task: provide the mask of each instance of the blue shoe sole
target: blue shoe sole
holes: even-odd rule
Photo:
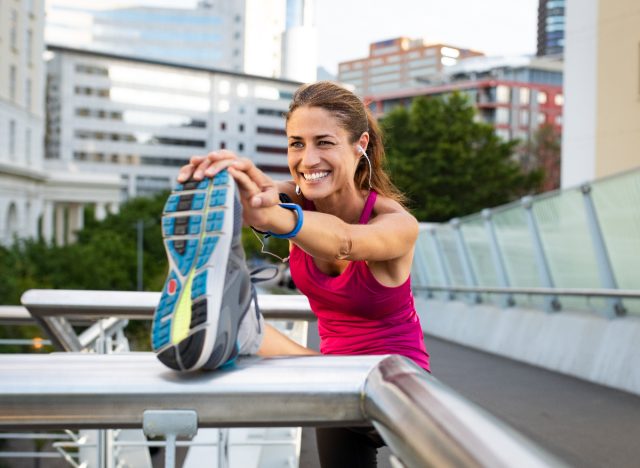
[[[228,333],[225,324],[220,324],[221,316],[220,312],[233,224],[234,182],[225,170],[213,177],[199,181],[191,180],[177,186],[168,198],[164,208],[162,220],[162,232],[169,265],[169,270],[153,320],[151,335],[151,344],[159,360],[172,369],[186,371],[195,370],[205,367],[217,367],[230,359],[227,341]]]

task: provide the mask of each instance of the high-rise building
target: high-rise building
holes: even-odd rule
[[[248,74],[272,77],[276,78],[282,76],[282,35],[286,26],[286,15],[287,7],[286,0],[243,0],[238,3],[245,3],[244,34],[244,56],[243,71]],[[216,68],[226,68],[225,66],[216,66]]]
[[[314,82],[317,78],[317,51],[318,47],[317,38],[317,31],[314,25],[312,0],[287,0],[287,18],[286,27],[282,39],[282,77],[303,82]]]
[[[423,87],[425,83],[436,82],[440,80],[440,75],[449,67],[465,58],[484,55],[479,52],[443,44],[428,44],[422,39],[410,39],[402,37],[371,43],[368,57],[340,63],[338,81],[354,86],[356,93],[362,96],[408,89],[414,87]]]
[[[275,178],[285,178],[288,173],[284,115],[293,93],[301,83],[198,67],[180,66],[164,62],[137,59],[87,51],[50,47],[47,90],[48,112],[45,167],[49,170],[63,170],[70,166],[83,173],[116,174],[121,182],[121,200],[170,189],[174,183],[177,168],[187,163],[189,157],[218,149],[228,149],[250,158],[265,172]]]
[[[564,57],[565,71],[565,122],[562,144],[562,186],[569,187],[640,166],[640,53],[640,9],[637,0],[567,0],[567,33]]]
[[[53,46],[87,50],[122,56],[245,73],[255,75],[304,81],[314,79],[317,65],[317,34],[312,25],[313,0],[200,0],[194,7],[154,7],[152,2],[137,0],[93,0],[89,2],[78,0],[47,0],[46,43]],[[287,60],[287,54],[291,54],[293,59]]]
[[[138,1],[93,0],[89,2],[73,0],[46,0],[47,12],[45,39],[48,45],[73,48],[195,66],[223,68],[234,71],[242,71],[245,64],[245,2],[233,0],[201,1],[193,8],[165,8],[144,6]]]
[[[524,143],[531,141],[540,126],[544,124],[552,126],[556,133],[560,134],[562,130],[563,93],[562,88],[562,64],[559,60],[524,57],[476,57],[463,60],[447,69],[439,83],[395,91],[365,95],[364,98],[376,116],[381,117],[396,106],[409,106],[417,96],[440,96],[456,92],[466,94],[477,110],[477,117],[482,121],[492,125],[495,129],[496,134],[506,140],[517,139]],[[559,182],[558,161],[554,161],[553,168],[548,168],[549,188],[557,188]],[[546,161],[536,161],[526,165],[546,164]],[[523,153],[522,158],[530,156]]]
[[[118,180],[99,174],[85,174],[80,177],[77,173],[50,171],[43,165],[43,148],[45,121],[45,68],[43,58],[44,5],[42,0],[18,0],[9,2],[0,2],[0,95],[0,244],[10,244],[14,238],[32,238],[41,236],[48,241],[55,239],[59,244],[72,240],[82,220],[83,206],[88,203],[101,203],[101,207],[114,209],[118,194]]]
[[[0,2],[0,243],[9,243],[13,236],[32,237],[37,234],[37,218],[34,214],[42,210],[42,183],[45,178],[42,166],[42,142],[44,123],[44,72],[40,57],[43,49],[42,28],[44,21],[44,9],[40,0]]]
[[[537,46],[537,56],[546,56],[550,55],[559,56],[563,55],[565,40],[565,0],[539,0],[538,15]]]

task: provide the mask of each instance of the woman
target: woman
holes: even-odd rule
[[[410,273],[418,229],[418,222],[402,205],[403,197],[392,184],[383,169],[384,151],[379,128],[361,101],[351,92],[329,81],[302,86],[295,94],[286,117],[288,160],[292,181],[276,183],[259,170],[251,161],[225,151],[194,157],[180,172],[178,181],[211,177],[225,169],[234,178],[240,193],[245,223],[258,230],[289,238],[291,243],[290,262],[291,275],[298,289],[308,297],[312,309],[317,316],[322,354],[400,354],[408,357],[428,371],[429,362],[410,286]],[[383,443],[372,429],[317,429],[317,438],[322,466],[375,466],[376,450]],[[257,354],[264,356],[288,354],[310,354],[309,350],[294,343],[271,327],[267,327]],[[281,192],[305,211],[279,206]]]

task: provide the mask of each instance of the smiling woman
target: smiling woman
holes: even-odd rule
[[[308,297],[312,310],[317,315],[322,354],[353,355],[401,354],[428,371],[429,363],[420,322],[415,310],[411,286],[410,274],[418,227],[417,220],[403,208],[403,195],[393,186],[383,168],[385,153],[379,128],[362,102],[351,92],[334,83],[320,82],[301,87],[295,94],[286,117],[287,155],[292,181],[276,183],[259,170],[250,159],[240,158],[227,150],[191,158],[190,164],[182,168],[178,177],[183,187],[201,187],[203,179],[218,178],[225,169],[237,183],[244,221],[260,232],[290,240],[290,267],[292,278],[299,290]],[[373,428],[318,428],[317,437],[322,466],[375,466],[377,448],[384,444]],[[253,353],[263,356],[290,354],[309,354],[314,352],[294,343],[271,327],[258,325],[250,335],[250,346],[240,345],[239,354]],[[247,319],[241,318],[238,334],[246,344]],[[245,317],[255,318],[256,313],[246,313]],[[294,203],[280,203],[283,198]]]

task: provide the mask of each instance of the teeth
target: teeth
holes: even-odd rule
[[[317,173],[312,173],[306,174],[308,173],[303,173],[303,177],[308,181],[318,180],[325,177],[330,173],[328,172],[315,172]]]

